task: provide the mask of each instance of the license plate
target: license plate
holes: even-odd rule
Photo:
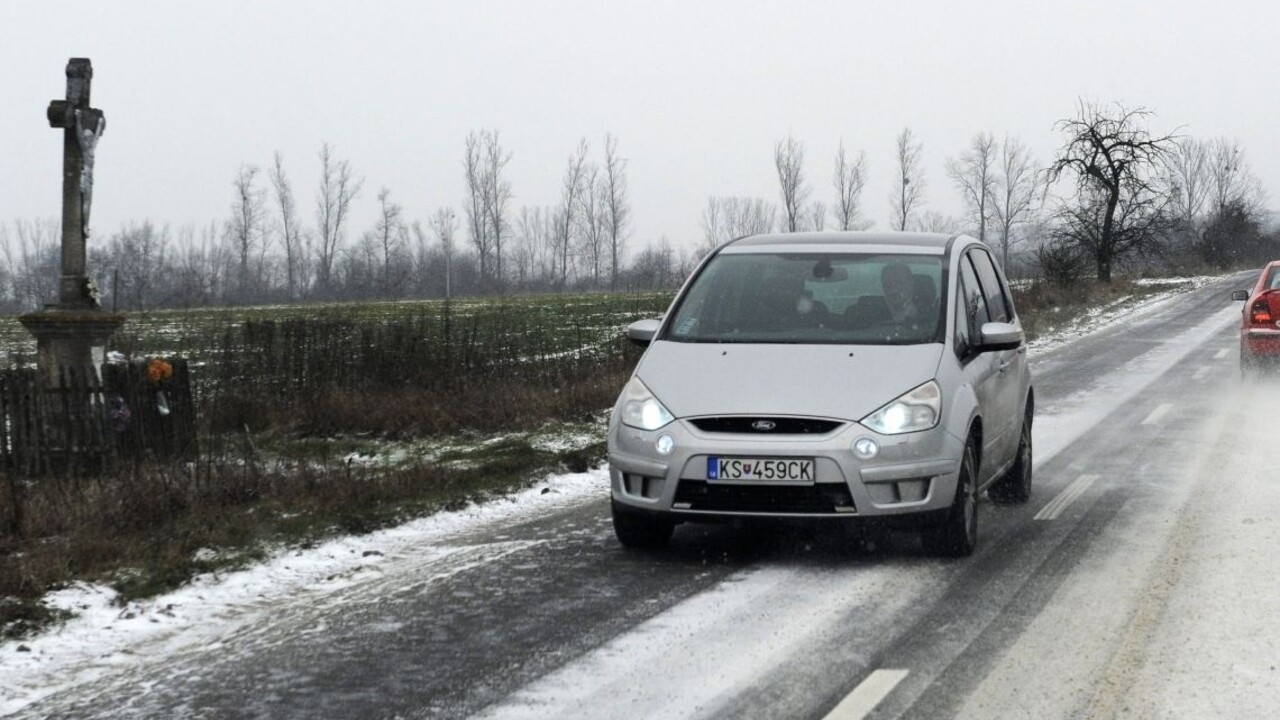
[[[809,483],[814,482],[814,463],[813,459],[765,458],[737,458],[709,457],[707,464],[707,477],[709,481],[755,481]]]

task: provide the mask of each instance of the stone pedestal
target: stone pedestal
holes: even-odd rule
[[[60,368],[97,371],[105,359],[105,346],[108,339],[124,323],[124,316],[91,309],[66,309],[50,307],[40,311],[20,316],[19,321],[37,340],[38,364],[48,387],[58,387],[60,383]]]

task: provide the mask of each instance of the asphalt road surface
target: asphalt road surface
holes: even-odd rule
[[[209,643],[137,659],[22,710],[23,717],[112,717],[861,718],[1272,717],[1280,706],[1280,551],[1280,473],[1271,471],[1280,387],[1239,379],[1237,304],[1227,298],[1240,279],[1213,283],[1134,321],[1037,355],[1032,362],[1037,398],[1035,485],[1030,503],[1012,507],[980,502],[980,548],[970,559],[944,560],[926,556],[911,533],[880,533],[864,537],[829,526],[763,529],[681,526],[666,552],[627,553],[613,539],[605,495],[546,516],[485,525],[332,592],[285,601]]]

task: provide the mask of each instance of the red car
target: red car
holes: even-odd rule
[[[1232,300],[1244,301],[1241,328],[1241,372],[1246,375],[1260,370],[1264,367],[1280,364],[1280,260],[1270,263],[1264,268],[1251,291],[1241,290],[1233,292]]]

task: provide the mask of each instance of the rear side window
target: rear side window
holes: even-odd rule
[[[1000,322],[1005,323],[1012,322],[1013,314],[1011,305],[1008,301],[1008,294],[996,271],[989,255],[985,252],[975,250],[969,254],[972,260],[980,282],[982,286],[982,293],[986,301],[992,322]]]
[[[1265,283],[1262,290],[1273,289],[1280,289],[1280,266],[1275,266],[1270,269]]]

